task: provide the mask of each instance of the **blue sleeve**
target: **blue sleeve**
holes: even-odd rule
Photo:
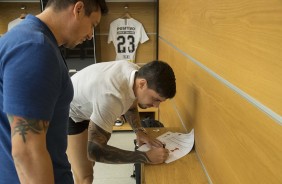
[[[3,66],[3,94],[4,100],[3,104],[5,113],[36,119],[41,119],[50,121],[52,116],[61,85],[60,68],[59,66],[58,55],[54,49],[48,45],[32,43],[28,43],[13,49]]]

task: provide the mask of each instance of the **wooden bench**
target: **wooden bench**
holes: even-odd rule
[[[194,149],[190,153],[176,161],[166,164],[151,165],[149,164],[141,164],[141,183],[144,184],[204,184],[209,183],[200,162]],[[177,128],[147,128],[148,133],[152,136],[157,137],[167,131],[178,132],[182,132]],[[160,131],[152,131],[158,129]]]

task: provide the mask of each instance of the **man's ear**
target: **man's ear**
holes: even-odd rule
[[[147,82],[146,79],[140,79],[139,84],[140,89],[142,89],[147,86]]]
[[[84,3],[81,1],[77,1],[79,2],[75,3],[73,10],[73,12],[76,18],[78,18],[84,16]]]

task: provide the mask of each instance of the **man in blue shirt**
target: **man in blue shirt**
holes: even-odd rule
[[[86,40],[92,38],[93,30],[96,25],[100,22],[101,15],[107,12],[107,7],[104,0],[79,0],[75,1],[63,0],[49,0],[45,10],[37,16],[28,15],[25,20],[13,28],[2,37],[0,39],[0,181],[6,183],[50,184],[54,183],[61,184],[72,184],[73,180],[69,162],[66,155],[67,139],[67,125],[69,114],[69,106],[73,96],[73,87],[69,76],[67,67],[62,57],[58,47],[63,45],[68,48],[72,48]]]

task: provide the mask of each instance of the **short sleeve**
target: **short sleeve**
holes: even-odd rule
[[[114,38],[114,24],[112,23],[111,22],[110,26],[108,38],[108,44],[112,42]]]
[[[61,87],[60,69],[58,59],[52,48],[43,44],[29,43],[15,49],[12,53],[15,55],[9,60],[5,61],[3,77],[3,96],[4,100],[3,104],[5,112],[10,114],[39,119],[50,120],[52,116],[57,98],[58,98],[58,92]],[[34,52],[39,50],[40,47],[40,52]]]
[[[140,43],[143,43],[149,40],[149,39],[146,33],[142,24],[141,24],[140,28],[140,32],[141,36],[140,39]]]

